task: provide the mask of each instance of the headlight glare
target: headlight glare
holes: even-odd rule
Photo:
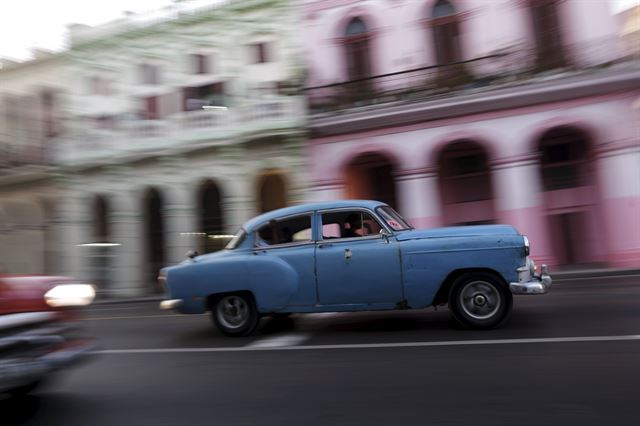
[[[95,297],[95,291],[93,286],[88,284],[62,284],[54,287],[46,293],[44,297],[47,304],[52,307],[84,306],[91,304]]]

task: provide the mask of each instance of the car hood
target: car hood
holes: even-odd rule
[[[473,226],[461,226],[447,227],[428,229],[423,229],[404,231],[397,234],[397,240],[404,241],[414,239],[434,238],[455,237],[489,236],[492,235],[518,235],[518,231],[514,227],[507,225],[477,225]]]

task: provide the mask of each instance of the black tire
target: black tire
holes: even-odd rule
[[[237,337],[248,336],[256,329],[259,320],[259,316],[253,296],[247,292],[239,292],[220,295],[215,296],[212,300],[211,307],[211,313],[212,319],[217,328],[224,334],[231,337]]]
[[[513,301],[512,295],[505,282],[497,275],[487,272],[470,272],[462,275],[456,279],[450,290],[448,304],[454,318],[464,327],[476,329],[488,329],[497,327],[505,321],[511,312]]]

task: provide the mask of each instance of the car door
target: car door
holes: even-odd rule
[[[271,260],[251,269],[251,273],[256,275],[255,279],[265,286],[269,286],[272,294],[276,294],[280,291],[285,291],[285,285],[282,275],[282,262],[287,263],[285,269],[293,272],[293,282],[294,290],[286,304],[290,307],[301,306],[312,306],[316,304],[317,298],[315,279],[315,245],[312,239],[312,215],[309,213],[270,221],[262,226],[255,232],[253,254],[262,260]]]
[[[364,209],[350,209],[319,212],[322,232],[317,242],[316,257],[316,274],[319,304],[324,305],[379,304],[396,304],[403,299],[402,290],[400,257],[398,243],[393,236],[385,238],[378,234],[383,223],[372,212]],[[360,230],[354,229],[354,224],[349,222],[354,215],[359,217]]]

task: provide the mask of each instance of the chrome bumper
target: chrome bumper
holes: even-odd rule
[[[171,310],[179,308],[183,304],[183,300],[181,299],[172,299],[168,300],[165,300],[161,301],[159,307],[163,310]]]
[[[548,265],[542,265],[541,270],[541,274],[538,276],[531,276],[527,281],[511,283],[509,285],[510,289],[513,294],[525,294],[529,295],[544,294],[548,292],[552,285],[552,279],[549,274]]]

